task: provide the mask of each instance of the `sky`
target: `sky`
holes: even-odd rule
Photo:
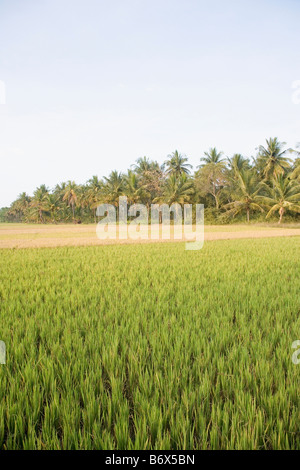
[[[93,175],[106,176],[113,170],[125,171],[140,157],[146,156],[161,163],[176,149],[187,156],[195,169],[204,152],[215,146],[227,156],[240,153],[248,157],[255,156],[259,145],[267,138],[276,136],[293,148],[300,140],[300,94],[294,86],[300,90],[299,29],[300,0],[124,0],[0,0],[0,207],[7,206],[23,191],[31,194],[40,183],[52,188],[58,183],[69,180],[84,183]]]

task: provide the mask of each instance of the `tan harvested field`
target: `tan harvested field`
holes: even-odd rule
[[[46,247],[69,246],[81,246],[110,244],[153,243],[166,242],[166,240],[100,240],[97,238],[95,225],[39,225],[14,224],[0,224],[0,248],[31,248]],[[250,225],[208,226],[205,226],[205,241],[233,239],[245,239],[283,237],[300,236],[300,226],[285,226],[279,227],[260,225]],[[175,241],[171,238],[171,242]]]

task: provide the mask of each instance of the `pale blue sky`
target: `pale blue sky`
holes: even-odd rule
[[[275,136],[293,146],[300,140],[300,107],[292,103],[292,82],[300,79],[299,51],[300,37],[299,21],[300,1],[293,0],[105,0],[0,0],[0,79],[6,83],[6,104],[0,104],[0,207],[10,204],[22,190],[32,194],[35,187],[43,183],[51,188],[58,182],[70,179],[83,183],[94,174],[104,176],[114,169],[125,170],[139,157],[146,155],[163,163],[168,153],[176,149],[187,155],[195,167],[203,153],[212,145],[230,155],[237,151],[247,156],[255,155],[255,149],[266,137]]]

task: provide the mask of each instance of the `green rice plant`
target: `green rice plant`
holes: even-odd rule
[[[1,280],[0,295],[0,339],[6,343],[7,363],[0,366],[0,449],[300,449],[299,416],[299,367],[292,363],[292,342],[300,338],[300,276],[299,261],[300,237],[208,242],[200,252],[185,252],[185,243],[11,250],[0,251]]]

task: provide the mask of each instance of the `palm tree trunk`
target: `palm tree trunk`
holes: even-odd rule
[[[41,222],[44,223],[44,221],[42,215],[42,210],[39,210],[39,214]]]
[[[213,186],[213,192],[212,194],[215,200],[216,208],[218,211],[219,207],[219,203],[218,198],[216,194],[216,189],[214,184]]]
[[[283,219],[283,216],[285,211],[283,207],[281,207],[279,211],[280,216],[278,224],[281,224]]]
[[[251,210],[247,209],[247,221],[249,224],[250,220],[250,211]]]

